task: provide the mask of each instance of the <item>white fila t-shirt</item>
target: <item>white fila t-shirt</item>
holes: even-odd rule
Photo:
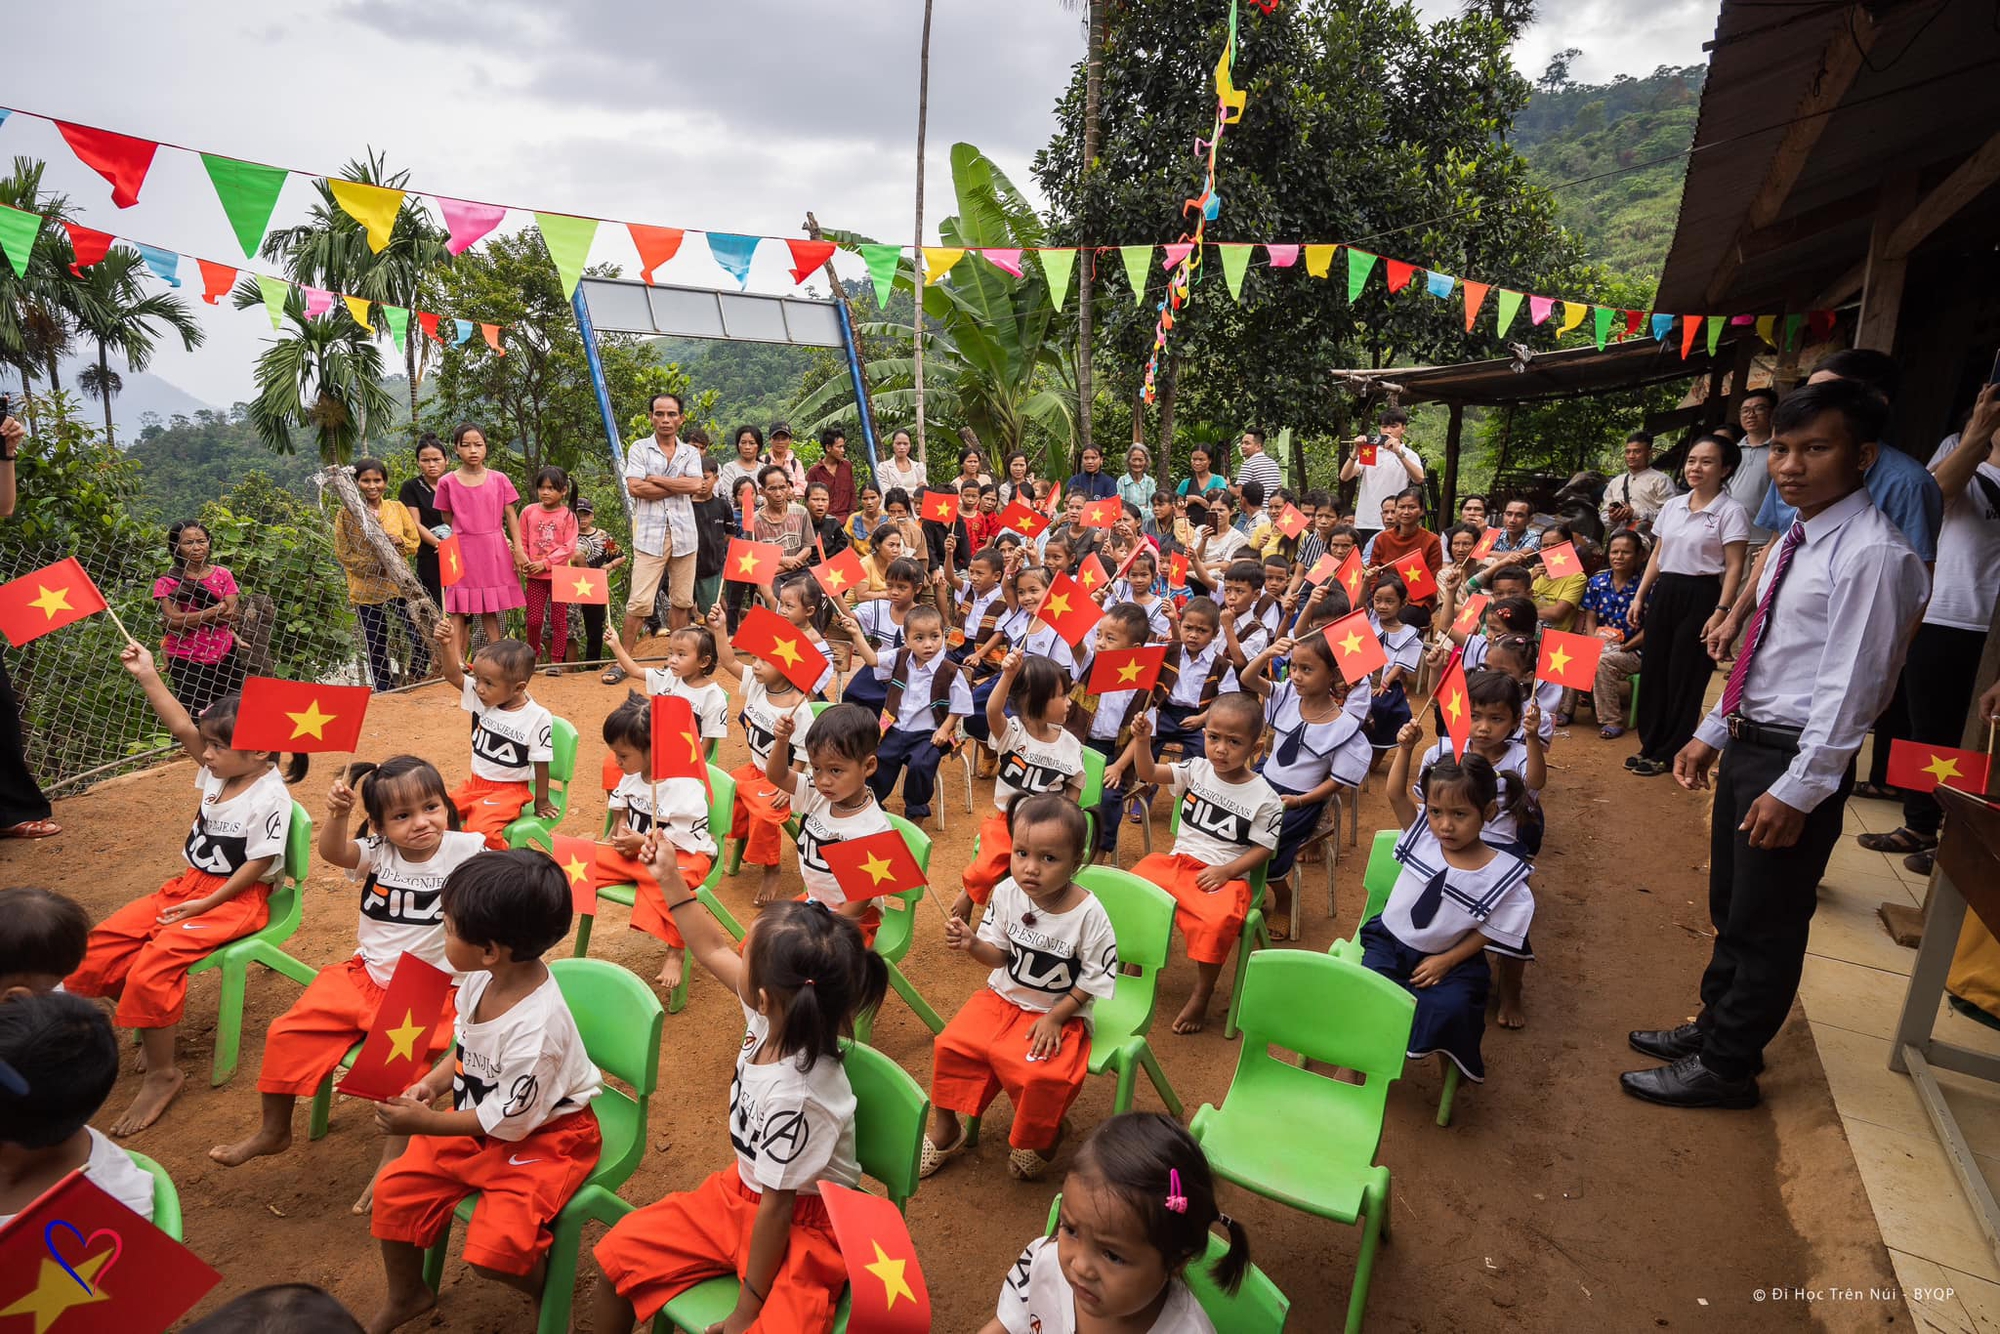
[[[657,784],[637,774],[624,774],[606,801],[610,810],[624,812],[627,826],[632,833],[645,834],[659,823],[676,848],[713,857],[717,850],[709,825],[709,805],[703,785],[692,777],[662,778]],[[654,809],[654,792],[658,790],[659,810]]]
[[[689,701],[698,725],[699,735],[705,739],[723,738],[727,733],[728,694],[714,679],[699,687],[693,687],[667,668],[647,668],[645,674],[645,687],[647,695],[679,697]]]
[[[793,758],[803,757],[804,742],[813,718],[810,703],[802,696],[796,705],[781,707],[773,704],[765,687],[756,679],[753,669],[747,666],[743,669],[739,687],[741,703],[739,720],[743,727],[753,761],[760,770],[765,766],[775,739],[775,725],[778,717],[788,713],[794,720],[795,729],[792,744]]]
[[[362,885],[357,937],[360,955],[373,982],[387,988],[401,955],[408,951],[443,971],[453,972],[446,956],[440,893],[450,872],[486,848],[484,837],[476,833],[446,830],[428,860],[413,862],[379,834],[354,841],[359,863],[346,876]]]
[[[988,987],[1024,1010],[1045,1014],[1073,990],[1088,995],[1078,1014],[1088,1025],[1096,999],[1109,997],[1115,988],[1118,971],[1117,945],[1109,917],[1095,896],[1085,892],[1081,902],[1066,912],[1052,913],[1038,907],[1010,876],[997,883],[976,937],[1008,952],[1008,962],[989,973]]]
[[[243,789],[225,800],[221,796],[226,781],[204,766],[198,769],[195,784],[202,798],[183,848],[184,856],[189,868],[220,876],[231,876],[247,862],[267,857],[275,858],[263,881],[274,883],[281,872],[293,805],[289,790],[276,768],[267,768]]]
[[[894,828],[886,814],[872,797],[858,813],[836,816],[832,803],[801,777],[791,799],[792,808],[800,823],[796,841],[802,878],[808,898],[836,911],[847,901],[820,849],[824,844],[851,841]]]
[[[766,1190],[789,1190],[816,1196],[820,1180],[857,1188],[861,1174],[856,1151],[855,1116],[858,1105],[842,1062],[829,1055],[805,1070],[801,1057],[758,1065],[754,1059],[770,1036],[768,1020],[745,1004],[746,1029],[730,1089],[728,1129],[743,1184],[760,1195]]]
[[[1227,784],[1217,781],[1213,764],[1202,757],[1169,765],[1171,791],[1181,798],[1179,828],[1173,849],[1176,855],[1185,855],[1214,867],[1240,859],[1253,844],[1276,850],[1284,809],[1281,800],[1267,781],[1253,773],[1246,782]]]
[[[465,974],[457,997],[456,1040],[453,1104],[456,1111],[474,1110],[485,1133],[502,1141],[518,1141],[550,1121],[582,1109],[602,1091],[602,1075],[589,1057],[554,975],[547,976],[539,987],[496,1018],[474,1023],[480,999],[493,977],[483,970]]]
[[[472,679],[466,678],[462,691],[461,706],[473,716],[471,773],[492,782],[532,783],[535,779],[534,764],[553,762],[552,714],[529,697],[519,709],[488,708],[478,697]]]
[[[1041,742],[1030,735],[1019,717],[1008,717],[1005,731],[988,736],[987,744],[999,757],[994,790],[994,805],[1004,813],[1016,797],[1063,790],[1071,778],[1083,774],[1082,743],[1066,729],[1058,728],[1054,742]]]
[[[81,1170],[91,1183],[150,1222],[154,1212],[155,1181],[151,1174],[139,1167],[129,1152],[93,1127],[85,1127],[89,1138],[90,1150]],[[11,1222],[16,1215],[0,1214],[0,1228]]]
[[[996,1314],[1007,1334],[1077,1334],[1074,1294],[1061,1268],[1055,1237],[1034,1238],[1018,1258],[1003,1285]],[[1162,1310],[1151,1327],[1151,1334],[1216,1334],[1215,1328],[1181,1279],[1169,1279],[1169,1293]]]

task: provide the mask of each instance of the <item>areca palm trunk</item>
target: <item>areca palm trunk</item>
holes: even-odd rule
[[[932,0],[925,0],[919,64],[919,112],[916,141],[915,201],[914,300],[913,374],[915,447],[918,460],[925,457],[924,361],[924,294],[927,276],[923,259],[923,220],[928,84],[928,65],[932,20]]]
[[[1092,350],[1094,257],[1087,228],[1088,206],[1087,190],[1079,192],[1085,203],[1080,215],[1078,294],[1078,345],[1077,358],[1078,416],[1077,460],[1091,444],[1093,408]],[[1099,152],[1103,52],[1107,17],[1105,0],[1089,0],[1086,69],[1084,136],[1080,174],[1087,181]]]
[[[112,406],[112,393],[106,342],[100,337],[97,341],[97,364],[99,372],[99,387],[103,403],[107,443],[115,446],[115,433]]]

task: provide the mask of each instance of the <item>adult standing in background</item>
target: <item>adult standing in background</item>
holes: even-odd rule
[[[1025,485],[1038,496],[1041,488],[1033,486],[1029,456],[1023,451],[1016,450],[1007,455],[1003,465],[1005,475],[997,488],[998,505],[1003,509],[1011,503]]]
[[[747,478],[754,486],[759,472],[763,465],[763,433],[754,425],[745,424],[736,429],[733,440],[736,455],[719,464],[717,492],[733,498],[740,483]],[[739,522],[747,522],[747,514],[739,514]]]
[[[343,505],[337,511],[334,532],[335,557],[346,573],[350,601],[363,631],[373,689],[387,691],[397,685],[390,654],[392,625],[400,625],[405,638],[407,682],[419,681],[430,674],[430,658],[424,638],[410,614],[403,588],[382,563],[359,518]],[[401,501],[386,499],[387,467],[380,459],[362,458],[352,468],[357,491],[386,538],[405,559],[419,550],[416,519]]]
[[[822,429],[820,437],[824,457],[806,473],[806,487],[816,483],[825,484],[828,492],[828,512],[837,523],[843,523],[854,510],[856,502],[856,489],[853,467],[847,457],[847,442],[844,431],[834,427]]]
[[[52,809],[27,763],[20,707],[4,665],[0,660],[0,839],[41,839],[61,833],[61,827],[51,819]],[[17,453],[27,431],[15,418],[9,416],[0,421],[0,518],[12,516],[17,504]]]
[[[1754,518],[1760,511],[1770,486],[1768,459],[1770,448],[1770,422],[1779,396],[1774,389],[1763,387],[1748,391],[1739,402],[1739,423],[1743,433],[1738,445],[1742,461],[1729,479],[1726,490],[1753,519],[1750,538],[1752,549],[1758,548],[1770,540],[1771,532],[1754,524]]]
[[[922,458],[911,458],[912,440],[909,430],[897,429],[891,435],[891,451],[889,457],[878,460],[875,480],[881,488],[886,502],[888,491],[900,489],[915,502],[928,486],[926,467]]]
[[[1185,499],[1205,499],[1214,491],[1228,491],[1229,485],[1228,480],[1212,471],[1213,451],[1206,445],[1197,444],[1190,450],[1190,476],[1180,482],[1176,488],[1176,495]]]
[[[960,472],[950,486],[955,491],[961,491],[966,483],[970,482],[982,488],[992,484],[992,478],[987,469],[987,459],[979,449],[968,447],[959,456]]]
[[[1150,472],[1150,453],[1143,444],[1134,443],[1127,452],[1127,472],[1116,480],[1119,500],[1137,507],[1142,515],[1147,513],[1158,487]]]
[[[804,465],[793,450],[793,437],[791,429],[785,421],[777,421],[772,424],[768,433],[768,444],[765,461],[767,465],[775,465],[784,469],[792,486],[794,496],[803,496],[807,484]]]
[[[1407,410],[1393,406],[1384,409],[1379,420],[1379,433],[1374,436],[1357,435],[1352,442],[1352,451],[1344,462],[1339,475],[1340,482],[1359,481],[1354,513],[1357,541],[1363,545],[1382,529],[1381,507],[1405,489],[1422,484],[1426,473],[1421,459],[1405,440],[1408,422]],[[1360,450],[1372,443],[1377,450],[1374,464],[1362,464]]]
[[[420,545],[417,552],[416,569],[418,577],[435,605],[442,610],[443,600],[438,551],[441,540],[434,531],[445,522],[435,505],[436,485],[449,466],[449,456],[440,438],[434,432],[425,432],[418,445],[415,458],[419,475],[406,480],[399,490],[399,501],[416,521]]]
[[[1608,534],[1623,528],[1646,528],[1676,492],[1671,478],[1651,466],[1653,437],[1645,431],[1633,431],[1623,446],[1626,471],[1607,485],[1599,512]]]
[[[1240,502],[1246,482],[1255,481],[1261,485],[1263,499],[1267,501],[1274,496],[1283,483],[1283,470],[1280,462],[1265,451],[1266,435],[1262,429],[1253,427],[1245,430],[1240,438],[1241,459],[1235,471],[1230,489],[1232,496]]]
[[[1070,495],[1081,495],[1086,502],[1116,498],[1118,493],[1116,480],[1102,470],[1103,452],[1095,444],[1084,447],[1080,458],[1081,471],[1071,476],[1065,488],[1065,498]]]
[[[654,395],[648,407],[655,433],[628,451],[624,476],[631,505],[632,573],[621,639],[628,652],[636,649],[640,626],[652,609],[664,579],[670,598],[669,629],[687,627],[693,607],[698,546],[693,503],[712,496],[716,477],[704,474],[701,452],[678,437],[685,410],[680,395],[667,392]],[[615,664],[602,673],[602,682],[615,685],[626,678],[623,668]]]

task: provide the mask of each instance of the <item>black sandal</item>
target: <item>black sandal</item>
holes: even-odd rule
[[[1863,782],[1855,785],[1850,795],[1855,798],[1871,800],[1900,801],[1902,794],[1897,790],[1888,786],[1871,782]]]
[[[1922,835],[1910,829],[1900,827],[1889,834],[1863,834],[1857,837],[1858,844],[1866,850],[1893,855],[1906,855],[1930,851],[1936,847],[1937,839],[1933,836]]]

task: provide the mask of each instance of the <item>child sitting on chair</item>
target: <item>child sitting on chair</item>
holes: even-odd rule
[[[0,1005],[0,1070],[12,1070],[12,1080],[0,1074],[0,1226],[78,1168],[97,1186],[147,1220],[153,1216],[154,1180],[127,1152],[88,1124],[110,1093],[118,1075],[119,1057],[114,1030],[93,1003],[78,996],[55,992],[15,996]]]
[[[470,675],[461,666],[447,625],[441,621],[437,635],[444,679],[461,693],[461,707],[472,715],[470,775],[451,795],[465,829],[483,835],[490,850],[505,850],[504,829],[530,807],[540,818],[553,820],[559,813],[549,793],[549,769],[553,759],[553,716],[527,693],[537,657],[528,644],[508,638],[484,645],[473,655]]]

